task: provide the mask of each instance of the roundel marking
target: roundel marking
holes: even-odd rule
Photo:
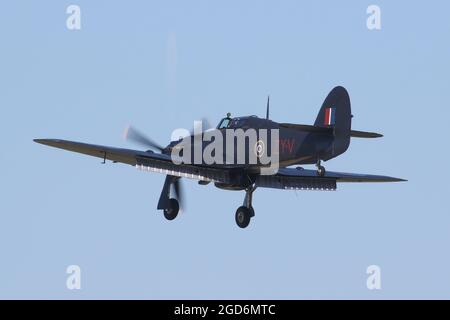
[[[264,153],[265,149],[265,145],[263,141],[262,140],[258,140],[255,145],[254,150],[255,153],[258,158],[260,158]]]

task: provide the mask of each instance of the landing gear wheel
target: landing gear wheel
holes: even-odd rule
[[[324,167],[320,165],[321,166],[318,166],[317,170],[317,174],[321,177],[325,176],[326,171],[325,168],[326,167]]]
[[[253,210],[250,209],[244,206],[242,206],[237,209],[235,217],[235,220],[237,224],[240,228],[245,228],[249,225],[252,214],[253,213],[254,214]]]
[[[164,209],[164,217],[168,220],[173,220],[177,217],[179,210],[179,204],[177,200],[172,198],[170,199],[169,200],[169,204],[168,208]]]

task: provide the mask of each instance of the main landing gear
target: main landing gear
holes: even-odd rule
[[[321,161],[322,160],[318,159],[316,164],[317,170],[317,175],[321,177],[325,176],[326,172],[326,171],[325,167],[321,165]]]
[[[179,177],[170,176],[166,176],[166,178],[157,207],[158,210],[163,210],[164,216],[167,220],[174,220],[177,216],[179,212],[180,206],[178,200],[170,197],[170,191],[171,187],[176,185],[179,181],[178,182]],[[175,190],[176,192],[176,187]]]
[[[179,210],[179,204],[178,200],[174,199],[175,198],[171,198],[168,200],[168,204],[167,208],[163,209],[164,216],[168,221],[173,220],[177,217]]]
[[[252,185],[252,186],[246,189],[246,194],[243,205],[237,209],[235,216],[235,220],[237,224],[240,228],[246,228],[249,224],[251,219],[255,214],[254,210],[252,206],[252,195],[255,190],[256,190],[256,186]]]

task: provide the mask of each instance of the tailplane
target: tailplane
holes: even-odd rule
[[[358,138],[378,138],[383,137],[383,135],[378,133],[361,131],[351,130],[350,135],[353,139],[353,137]]]

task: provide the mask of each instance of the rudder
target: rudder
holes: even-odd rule
[[[338,86],[333,88],[324,101],[313,126],[322,127],[333,128],[334,140],[331,149],[323,159],[326,160],[333,158],[345,152],[348,148],[350,144],[351,130],[351,108],[349,95],[347,91],[344,87]]]

